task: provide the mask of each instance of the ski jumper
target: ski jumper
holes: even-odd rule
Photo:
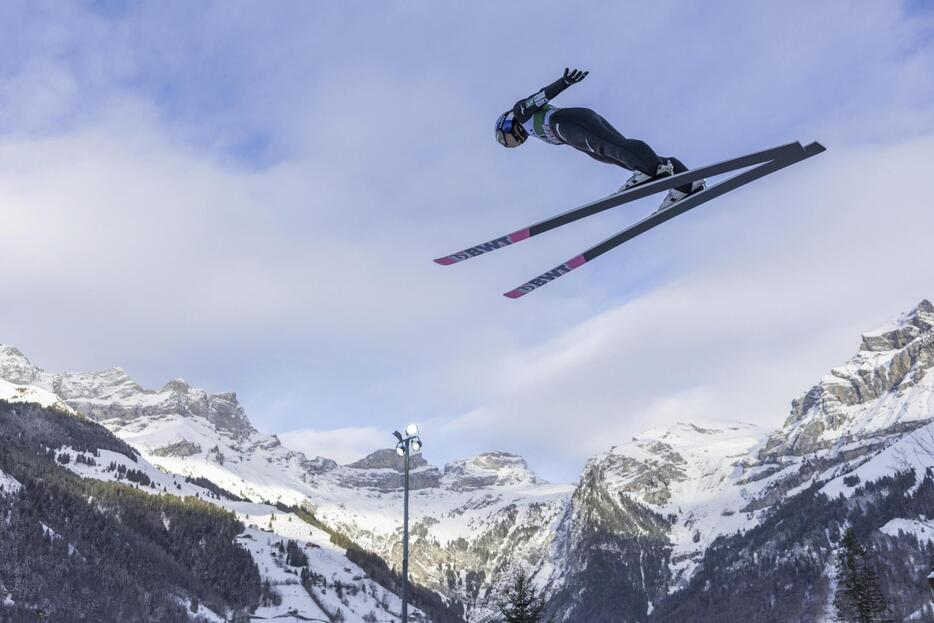
[[[598,161],[619,166],[630,171],[639,171],[651,177],[656,177],[659,164],[670,160],[675,174],[686,171],[687,167],[675,157],[662,158],[644,141],[625,137],[604,118],[592,110],[585,108],[557,108],[548,103],[569,86],[563,77],[531,96],[516,103],[512,114],[528,133],[549,144],[569,145],[587,154]],[[691,189],[689,184],[678,189],[688,193]]]

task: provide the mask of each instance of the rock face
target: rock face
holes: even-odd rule
[[[717,537],[755,524],[755,519],[735,511],[767,486],[765,479],[750,485],[750,477],[762,468],[755,465],[751,453],[763,444],[767,431],[751,425],[726,422],[694,422],[649,430],[628,442],[588,461],[558,532],[556,559],[563,561],[564,573],[550,613],[560,621],[609,620],[619,612],[620,620],[642,620],[673,590],[685,586],[696,570],[707,548]]]
[[[402,473],[404,468],[404,458],[398,455],[395,449],[387,448],[378,450],[363,458],[346,466],[350,468],[365,470],[376,470],[387,469],[398,473]],[[412,454],[410,457],[410,469],[415,469],[427,465],[427,461],[423,458],[421,454]]]
[[[910,312],[899,317],[880,329],[864,334],[859,352],[844,365],[834,369],[802,397],[793,401],[791,412],[783,428],[772,437],[763,451],[763,458],[789,455],[801,456],[855,440],[904,433],[930,420],[934,410],[934,305],[925,299]]]
[[[589,462],[573,495],[569,509],[560,528],[562,534],[560,559],[564,567],[560,585],[550,604],[549,615],[564,621],[588,621],[609,620],[608,616],[618,617],[620,621],[640,620],[651,610],[653,602],[660,601],[666,594],[670,578],[669,563],[671,552],[669,520],[629,495],[618,481],[619,476],[626,473],[625,462],[615,460],[619,455],[610,455]]]
[[[217,429],[233,437],[246,438],[255,431],[233,393],[209,394],[203,390],[190,387],[182,378],[171,381],[158,391],[144,390],[119,367],[91,373],[49,373],[35,366],[18,350],[12,346],[0,345],[0,377],[14,383],[33,385],[54,393],[74,409],[90,419],[105,424],[113,430],[143,422],[180,417],[204,419]]]
[[[347,465],[342,471],[341,481],[345,487],[373,489],[385,493],[399,490],[403,486],[404,458],[399,456],[393,448],[377,450],[359,461]],[[440,472],[436,467],[430,466],[420,454],[411,454],[410,459],[410,490],[418,490],[437,487],[441,476]]]
[[[444,486],[456,491],[473,491],[495,486],[528,486],[537,484],[539,481],[529,469],[525,460],[520,456],[503,452],[488,452],[470,458],[453,461],[445,465],[443,481]]]
[[[33,366],[29,361],[19,350],[12,346],[0,344],[0,377],[11,383],[22,385],[32,385],[39,386],[38,381],[39,369]]]
[[[200,445],[184,440],[183,440],[157,448],[152,451],[153,455],[161,457],[186,457],[201,453],[202,449]]]

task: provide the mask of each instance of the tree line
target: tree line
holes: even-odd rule
[[[261,590],[259,572],[249,553],[234,541],[244,527],[232,513],[191,497],[151,495],[128,484],[81,478],[62,467],[52,449],[66,445],[93,455],[98,448],[112,450],[135,460],[135,453],[106,430],[92,422],[32,405],[13,405],[0,401],[0,469],[23,485],[15,495],[0,495],[0,621],[190,621],[193,604],[203,604],[218,612],[246,612],[258,603]]]

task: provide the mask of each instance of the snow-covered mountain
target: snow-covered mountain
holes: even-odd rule
[[[842,512],[832,500],[864,496],[863,485],[908,469],[919,483],[934,459],[934,307],[927,300],[880,329],[863,335],[858,353],[794,402],[783,427],[773,430],[732,422],[691,422],[650,430],[589,460],[576,484],[549,484],[535,477],[521,457],[495,451],[434,466],[416,456],[412,474],[412,576],[416,581],[466,605],[468,621],[482,620],[493,590],[517,564],[533,570],[536,581],[552,595],[549,611],[562,621],[679,620],[676,608],[683,595],[704,595],[703,585],[716,570],[711,562],[729,548],[776,548],[772,526],[797,503],[814,512]],[[347,466],[322,457],[309,458],[254,429],[233,394],[209,394],[178,379],[155,391],[142,389],[119,368],[90,374],[52,374],[37,368],[13,347],[0,347],[0,379],[60,402],[102,424],[139,451],[145,460],[171,473],[203,477],[253,503],[268,502],[306,507],[318,520],[398,567],[400,563],[401,460],[390,450],[380,450]],[[814,600],[802,621],[827,602],[833,544],[815,542],[800,546],[821,579],[810,588]],[[906,516],[891,517],[873,529],[873,538],[890,538],[901,529],[927,525],[925,516],[905,510]],[[751,564],[760,564],[759,554],[745,552]],[[741,569],[748,561],[740,557],[730,568]]]
[[[190,387],[182,378],[169,381],[161,390],[144,390],[119,367],[90,373],[49,373],[34,365],[18,350],[12,346],[0,345],[0,378],[15,384],[40,388],[57,396],[90,419],[107,424],[108,428],[115,431],[148,428],[170,429],[180,421],[205,420],[212,430],[232,439],[248,438],[255,431],[233,393],[209,394],[203,390]]]
[[[816,491],[833,499],[860,495],[860,485],[909,471],[920,482],[934,465],[934,306],[923,300],[916,308],[875,331],[863,335],[859,353],[843,366],[834,369],[803,397],[793,401],[791,413],[781,429],[770,431],[739,423],[693,422],[652,430],[589,460],[561,526],[558,564],[563,570],[562,591],[553,603],[560,620],[602,620],[614,612],[625,620],[643,620],[653,612],[661,620],[684,620],[684,613],[658,612],[655,605],[677,603],[670,595],[703,593],[709,574],[704,565],[724,540],[760,539],[782,513],[806,493]],[[890,519],[871,534],[889,534],[911,525],[922,538],[934,506],[925,514]],[[829,561],[823,559],[817,566],[825,581],[833,575]],[[713,604],[709,620],[724,620]],[[816,544],[813,555],[827,555]],[[816,620],[810,611],[801,620]]]
[[[77,553],[80,567],[118,566],[123,559],[96,539],[88,523],[100,526],[120,505],[116,502],[96,501],[93,510],[79,507],[76,502],[59,506],[73,492],[73,486],[50,468],[37,472],[42,459],[87,479],[122,483],[123,489],[91,489],[99,494],[87,496],[87,505],[114,491],[117,499],[150,500],[141,503],[158,508],[163,495],[175,500],[162,509],[161,518],[152,523],[136,506],[125,519],[115,512],[118,527],[110,536],[128,550],[147,538],[153,541],[143,548],[153,566],[167,565],[166,559],[180,552],[166,543],[198,539],[197,517],[211,504],[233,514],[246,526],[234,539],[255,563],[257,575],[267,589],[252,616],[287,621],[325,620],[364,623],[399,619],[401,599],[348,557],[346,548],[334,540],[330,532],[291,509],[242,500],[200,477],[189,478],[165,471],[145,460],[105,429],[52,406],[43,410],[25,400],[0,403],[0,465],[23,477],[22,483],[0,469],[0,527],[0,559],[5,563],[36,555],[35,528],[60,540],[60,533],[71,533],[80,545],[69,544],[69,555]],[[102,620],[144,620],[139,612],[129,617],[99,610],[90,617],[81,616],[86,596],[67,601],[69,592],[74,596],[74,583],[62,588],[67,595],[55,595],[57,573],[49,571],[46,559],[25,565],[0,565],[0,620]],[[241,560],[217,559],[218,548],[207,546],[201,536],[201,551],[191,547],[197,569],[194,584],[189,577],[167,577],[170,586],[140,586],[141,593],[165,591],[201,621],[247,620],[246,612],[237,605],[225,604],[218,593],[205,588],[205,578],[219,586],[231,581],[249,589],[249,569]],[[163,619],[155,609],[146,620],[180,620],[177,612]],[[409,610],[413,621],[430,620],[415,606]],[[54,496],[37,484],[47,480],[57,483]],[[124,608],[120,594],[108,594],[108,603]],[[63,566],[52,550],[52,564],[60,574]],[[155,595],[150,607],[156,607],[165,598],[165,594]],[[197,599],[198,593],[212,597],[209,606]],[[4,497],[25,490],[25,499]],[[30,500],[39,500],[40,508],[30,508]],[[127,609],[133,610],[132,600],[125,595]],[[132,534],[143,521],[143,534]],[[30,574],[44,574],[48,577],[31,579]],[[225,564],[240,564],[232,572]],[[129,495],[126,488],[133,487],[138,493]],[[217,526],[218,512],[209,528]],[[87,581],[79,578],[77,585],[87,585]],[[184,508],[182,517],[172,512]],[[84,513],[74,522],[75,512]],[[306,579],[309,568],[314,575]]]
[[[584,480],[643,504],[663,517],[678,519],[671,524],[669,535],[672,546],[674,578],[689,577],[694,561],[717,536],[742,529],[755,519],[737,511],[748,504],[765,485],[767,479],[758,480],[753,477],[760,468],[749,458],[763,442],[767,431],[749,424],[707,422],[703,423],[679,423],[671,427],[649,430],[633,440],[591,460],[585,470]]]
[[[765,454],[770,456],[803,455],[822,449],[838,447],[854,440],[884,442],[887,435],[908,431],[931,419],[934,414],[934,313],[934,306],[926,299],[910,312],[899,316],[877,330],[863,334],[859,352],[844,365],[833,369],[803,396],[793,402],[791,413],[784,425],[769,441]]]
[[[51,392],[76,411],[101,424],[139,451],[145,460],[173,474],[205,478],[247,500],[303,506],[329,526],[399,567],[401,562],[401,460],[392,449],[378,450],[358,462],[343,466],[323,457],[310,458],[282,446],[277,437],[260,433],[253,428],[233,394],[210,394],[175,379],[159,390],[144,390],[117,367],[94,373],[49,373],[35,366],[16,348],[0,345],[0,377],[31,387],[45,396]],[[413,579],[471,606],[484,603],[491,580],[519,561],[539,567],[551,542],[551,533],[573,490],[573,485],[555,485],[539,481],[521,457],[498,451],[450,462],[442,468],[429,465],[419,456],[414,457],[410,481],[412,492],[412,532],[418,546],[410,568]]]

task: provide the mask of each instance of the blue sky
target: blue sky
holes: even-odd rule
[[[118,365],[152,388],[178,376],[214,391],[235,390],[257,426],[309,451],[348,459],[370,449],[409,419],[423,423],[427,458],[437,463],[490,448],[520,452],[548,479],[572,480],[588,457],[655,425],[708,418],[744,419],[769,427],[779,426],[791,400],[855,350],[860,332],[934,294],[931,209],[922,181],[934,162],[934,16],[921,2],[768,3],[476,3],[399,2],[5,3],[0,7],[0,246],[3,336],[48,370],[86,370]],[[517,302],[499,294],[616,232],[653,207],[654,199],[615,210],[464,265],[441,269],[430,258],[514,229],[613,191],[628,175],[570,150],[536,143],[506,152],[493,141],[492,122],[512,103],[556,78],[566,65],[589,69],[590,76],[554,103],[595,108],[622,131],[694,166],[796,139],[823,141],[829,152],[676,220]]]

